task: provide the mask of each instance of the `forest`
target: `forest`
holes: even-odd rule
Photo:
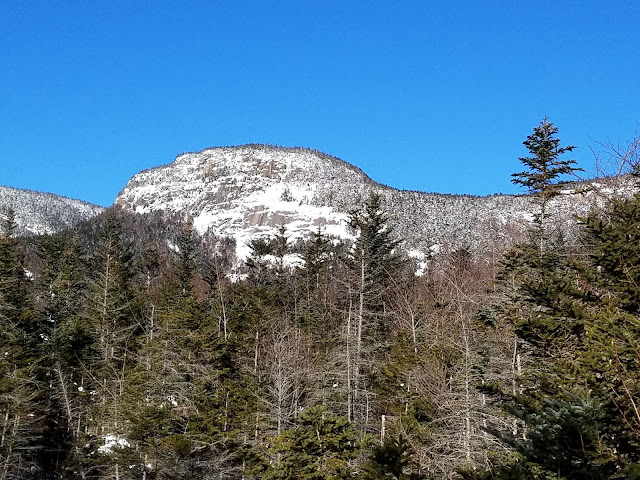
[[[611,195],[605,207],[573,221],[580,234],[572,243],[552,227],[547,203],[560,193],[564,179],[579,170],[574,161],[565,159],[574,147],[562,147],[555,126],[545,119],[524,142],[530,156],[519,159],[525,170],[511,177],[536,199],[537,209],[525,238],[506,243],[502,255],[482,255],[463,248],[433,253],[420,277],[389,222],[393,215],[375,191],[348,215],[354,242],[327,237],[320,227],[306,242],[291,243],[284,225],[274,238],[255,238],[241,273],[232,275],[225,241],[200,238],[188,218],[173,221],[128,214],[113,208],[71,230],[49,235],[19,237],[11,210],[4,211],[0,243],[0,480],[35,479],[366,479],[554,480],[558,479],[640,479],[640,195]],[[285,259],[294,252],[304,261],[292,267]]]

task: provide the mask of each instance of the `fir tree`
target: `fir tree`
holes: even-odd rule
[[[389,318],[386,306],[389,289],[393,285],[392,278],[400,269],[404,262],[395,251],[399,241],[394,238],[387,214],[382,208],[380,194],[371,192],[363,207],[350,213],[349,225],[355,232],[357,237],[350,253],[343,259],[349,270],[348,282],[349,300],[346,342],[347,356],[347,373],[351,387],[348,402],[349,418],[355,419],[364,432],[370,428],[368,421],[370,417],[370,384],[366,379],[374,375],[371,365],[374,357],[382,351],[386,350],[389,327]]]
[[[267,285],[269,282],[269,271],[268,262],[265,257],[268,255],[272,255],[274,251],[272,242],[265,238],[257,238],[251,240],[248,245],[251,251],[250,254],[245,263],[249,271],[249,278],[258,285]]]
[[[640,478],[640,417],[637,400],[640,394],[640,358],[636,344],[640,338],[640,313],[637,300],[635,259],[640,258],[640,245],[636,240],[640,203],[639,197],[625,200],[614,200],[605,214],[607,221],[601,215],[593,214],[585,219],[581,251],[570,252],[561,262],[545,264],[534,261],[516,275],[519,280],[517,293],[504,313],[512,316],[516,333],[535,359],[524,371],[518,391],[504,395],[502,402],[506,409],[526,425],[525,435],[496,433],[513,447],[528,470],[569,479]],[[501,470],[521,473],[512,463]]]
[[[47,455],[44,451],[43,436],[45,425],[43,372],[40,366],[42,340],[29,302],[24,267],[15,234],[17,228],[14,212],[8,209],[4,217],[0,234],[0,344],[2,348],[0,361],[0,478],[11,478],[32,479],[43,478]]]
[[[357,436],[354,426],[345,418],[327,414],[322,407],[310,407],[298,416],[296,427],[285,432],[274,440],[273,452],[279,458],[267,469],[262,478],[266,480],[287,480],[291,479],[322,480],[348,478],[352,477],[349,461],[354,459],[358,452]]]
[[[180,289],[185,296],[193,293],[193,276],[196,268],[195,257],[195,250],[193,224],[189,219],[183,226],[178,240],[178,244],[176,272],[178,279]]]
[[[328,336],[327,322],[332,321],[328,316],[329,306],[328,302],[331,278],[331,272],[335,262],[335,256],[329,238],[323,234],[319,227],[310,239],[305,242],[302,252],[302,258],[304,263],[300,269],[302,286],[302,290],[305,294],[301,300],[298,310],[300,325],[320,338]]]
[[[425,478],[425,476],[411,471],[413,464],[411,457],[413,450],[407,440],[404,436],[386,438],[383,444],[374,446],[371,451],[368,460],[363,464],[362,470],[365,474],[361,476],[366,480],[420,480]]]
[[[80,384],[94,392],[93,401],[89,409],[88,424],[86,428],[87,438],[78,439],[84,454],[85,469],[98,468],[118,477],[123,463],[128,463],[126,459],[118,460],[123,450],[108,450],[98,458],[88,456],[89,452],[104,442],[107,434],[126,439],[128,428],[126,420],[128,411],[132,406],[130,374],[135,364],[137,341],[140,330],[140,315],[133,300],[133,277],[131,248],[126,239],[122,219],[116,212],[110,211],[99,226],[97,247],[89,261],[91,267],[88,276],[88,290],[82,314],[83,320],[91,326],[95,340],[95,356],[81,366],[85,376]]]
[[[91,326],[81,315],[84,287],[83,276],[85,272],[82,266],[79,240],[76,236],[58,234],[42,236],[38,241],[39,255],[44,265],[36,278],[38,322],[46,328],[42,351],[42,366],[48,387],[47,402],[47,429],[43,440],[54,453],[49,470],[68,476],[74,471],[84,473],[79,443],[79,427],[89,406],[89,396],[82,379],[85,375],[84,367],[91,364],[96,352],[94,348],[94,338]]]
[[[545,221],[548,217],[548,202],[560,193],[562,184],[562,177],[574,174],[582,169],[575,167],[575,160],[568,160],[559,158],[565,153],[573,151],[575,146],[560,147],[560,138],[555,137],[559,129],[545,117],[523,143],[532,156],[519,158],[520,162],[526,167],[525,171],[512,174],[512,183],[525,187],[535,196],[539,203],[540,209],[535,218],[536,231],[541,249],[543,248],[543,237],[549,233],[545,231]]]
[[[304,265],[303,270],[305,274],[307,283],[307,291],[308,295],[319,293],[321,280],[326,280],[327,272],[331,259],[331,240],[322,232],[319,226],[310,239],[304,245],[302,257],[304,261]]]

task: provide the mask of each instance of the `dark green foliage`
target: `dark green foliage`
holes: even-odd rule
[[[47,428],[44,410],[46,403],[46,385],[43,378],[44,373],[39,364],[43,339],[39,335],[39,330],[28,294],[28,289],[22,257],[15,237],[16,225],[13,210],[5,213],[0,234],[0,415],[0,473],[5,478],[15,478],[34,479],[43,477],[43,471],[51,458],[50,452],[51,444],[42,437]]]
[[[424,479],[425,475],[409,472],[413,462],[411,458],[412,448],[403,436],[393,438],[386,438],[382,445],[377,445],[373,447],[368,459],[362,467],[363,475],[360,477],[367,480],[417,480]]]
[[[193,225],[190,219],[183,226],[177,245],[178,249],[177,256],[176,274],[178,279],[179,288],[185,296],[193,293],[193,276],[196,268],[195,257],[195,251]]]
[[[304,261],[304,270],[307,277],[308,289],[318,291],[320,280],[326,280],[327,270],[331,263],[331,242],[329,238],[323,234],[319,228],[305,244],[303,250],[302,257]]]
[[[542,469],[539,465],[523,461],[522,457],[515,455],[511,455],[508,459],[499,461],[499,466],[487,471],[458,471],[463,480],[561,480],[561,478],[553,473]]]
[[[574,146],[560,147],[560,139],[555,136],[559,129],[545,117],[523,143],[529,151],[532,156],[518,158],[527,169],[522,172],[512,174],[512,183],[528,188],[529,192],[537,199],[540,205],[540,210],[535,216],[535,230],[531,232],[534,240],[541,252],[545,250],[545,243],[551,235],[547,228],[545,222],[549,215],[547,208],[548,201],[560,194],[563,183],[563,177],[574,174],[583,169],[577,168],[575,160],[567,160],[559,158],[565,153],[573,151]]]
[[[44,235],[39,242],[40,255],[44,264],[37,280],[38,286],[43,293],[38,296],[37,303],[40,324],[48,327],[47,335],[50,341],[45,345],[53,363],[57,361],[76,369],[80,368],[79,361],[88,361],[95,353],[93,346],[94,338],[90,323],[81,314],[83,307],[86,271],[82,261],[83,254],[80,248],[78,237],[69,235],[59,234],[57,235]]]
[[[303,295],[298,306],[298,322],[302,328],[310,332],[317,338],[326,338],[330,330],[326,327],[334,320],[330,315],[329,297],[331,292],[331,276],[336,267],[337,256],[329,238],[318,229],[311,238],[305,242],[302,251],[302,258],[304,263],[300,270]]]
[[[94,326],[100,347],[103,360],[107,361],[124,355],[127,343],[136,329],[136,317],[138,313],[134,311],[133,296],[131,285],[133,275],[131,262],[132,256],[130,246],[126,243],[121,220],[115,213],[110,213],[104,220],[98,233],[98,245],[90,262],[89,283],[89,300],[85,306],[85,316]]]
[[[640,255],[640,197],[636,196],[632,199],[621,201],[613,201],[610,206],[605,217],[593,215],[585,219],[585,242],[593,247],[591,258],[596,267],[597,281],[598,285],[614,292],[619,296],[622,308],[631,313],[640,313]]]
[[[274,254],[273,244],[264,238],[258,238],[250,241],[248,245],[251,250],[250,255],[245,262],[249,271],[250,278],[259,284],[265,284],[268,280],[268,265],[265,256]]]
[[[273,455],[275,460],[267,469],[262,478],[271,480],[308,479],[317,480],[347,478],[351,477],[349,461],[355,458],[359,450],[358,439],[355,428],[346,418],[328,414],[322,407],[310,407],[300,414],[296,422],[296,427],[283,433],[279,438],[274,439]]]
[[[357,238],[351,254],[344,259],[347,265],[355,272],[364,277],[362,288],[366,293],[376,290],[376,285],[388,279],[396,273],[403,264],[403,259],[394,251],[398,245],[400,241],[394,237],[392,229],[389,224],[389,217],[382,207],[382,200],[379,194],[371,192],[364,205],[360,210],[351,210],[348,224],[357,233]]]
[[[26,288],[24,278],[24,270],[18,249],[17,241],[15,237],[15,233],[17,226],[15,219],[15,215],[12,210],[8,210],[5,215],[2,222],[2,230],[0,233],[0,295],[2,295],[2,302],[0,305],[0,315],[19,320],[23,314],[23,310],[26,300]]]
[[[614,200],[605,217],[594,214],[584,220],[583,243],[589,250],[562,253],[562,249],[551,249],[540,255],[536,248],[523,248],[510,255],[504,277],[515,279],[517,287],[503,311],[512,320],[515,332],[524,342],[533,361],[519,382],[522,394],[509,397],[505,407],[526,425],[526,436],[499,435],[519,453],[523,464],[567,479],[633,478],[640,460],[640,418],[636,400],[640,395],[640,357],[637,346],[640,335],[640,322],[635,284],[635,263],[640,257],[640,244],[636,240],[640,199]],[[513,471],[515,463],[506,468]]]
[[[286,227],[282,224],[278,229],[278,231],[273,240],[272,247],[273,254],[276,258],[281,263],[284,257],[290,250],[288,243],[288,237],[286,233]]]
[[[350,288],[355,298],[353,304],[358,306],[358,322],[362,321],[362,332],[379,345],[388,337],[389,330],[388,319],[385,314],[385,306],[390,288],[397,288],[398,273],[405,264],[405,260],[395,251],[399,243],[394,237],[387,213],[382,207],[382,200],[379,194],[371,192],[362,209],[350,211],[349,226],[356,232],[357,237],[350,253],[343,258],[351,273],[351,283]]]
[[[576,480],[581,479],[609,479],[617,472],[618,466],[615,460],[615,450],[607,446],[606,437],[614,434],[607,425],[605,409],[597,400],[588,397],[580,392],[560,392],[554,397],[544,396],[539,401],[529,397],[519,398],[507,406],[508,410],[527,425],[526,437],[509,435],[496,433],[509,445],[531,466],[538,465],[540,472],[545,471],[556,474],[560,478]]]
[[[528,188],[530,193],[538,195],[547,200],[559,194],[561,184],[558,180],[563,176],[573,174],[577,171],[583,170],[575,167],[576,161],[559,159],[564,153],[574,151],[575,146],[560,147],[560,139],[555,137],[559,129],[545,117],[523,143],[531,153],[531,157],[524,157],[518,158],[527,169],[522,172],[512,174],[513,183]]]
[[[140,445],[146,446],[161,441],[162,437],[167,437],[171,432],[171,413],[170,409],[154,405],[150,405],[145,407],[137,413],[132,426],[128,437],[132,440],[138,441]]]
[[[356,240],[342,244],[318,231],[306,243],[290,244],[283,226],[274,238],[253,240],[246,281],[233,276],[217,248],[232,248],[233,242],[201,243],[190,222],[163,226],[160,215],[148,224],[111,210],[80,232],[17,240],[14,219],[6,215],[0,247],[0,477],[26,479],[131,478],[152,480],[193,478],[302,479],[453,479],[459,465],[463,479],[640,479],[640,290],[640,197],[612,202],[605,212],[582,219],[584,234],[575,246],[543,230],[544,203],[558,194],[561,177],[575,172],[574,162],[559,158],[574,147],[561,148],[555,127],[545,119],[525,143],[532,156],[521,159],[528,169],[514,176],[514,182],[529,188],[540,199],[539,231],[505,256],[499,286],[493,285],[493,267],[464,249],[432,258],[427,277],[417,278],[407,270],[380,196],[372,193],[348,218]],[[305,264],[292,270],[285,261],[293,253],[300,254]],[[107,434],[122,440],[122,448],[104,449]],[[383,424],[386,438],[382,446],[371,440],[380,437]],[[165,239],[174,239],[177,249],[167,248]]]

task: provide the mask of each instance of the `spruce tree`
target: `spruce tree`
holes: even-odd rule
[[[348,402],[349,418],[355,420],[364,432],[371,428],[369,422],[372,404],[370,378],[375,375],[372,360],[388,348],[389,318],[387,307],[390,288],[394,285],[392,280],[403,264],[403,259],[394,251],[400,242],[394,238],[387,214],[382,207],[382,201],[379,194],[371,192],[363,207],[350,212],[348,223],[357,236],[351,251],[344,257],[344,261],[349,270],[347,287],[349,296],[346,339],[347,361],[347,373],[351,387]]]
[[[256,238],[251,240],[248,245],[251,251],[249,256],[245,262],[249,272],[249,279],[255,284],[264,286],[269,284],[271,279],[270,276],[268,262],[265,256],[274,254],[274,246],[267,238]]]
[[[415,472],[415,466],[411,457],[413,450],[407,439],[403,436],[387,437],[381,445],[374,445],[369,453],[369,457],[362,467],[363,474],[362,477],[365,480],[424,480],[426,476]]]
[[[45,386],[40,361],[43,340],[40,336],[30,303],[22,258],[15,235],[17,228],[14,212],[10,209],[5,212],[0,233],[0,344],[2,349],[0,355],[0,460],[0,478],[43,479],[46,462],[45,444],[43,438],[45,427],[45,400],[43,396]]]
[[[517,335],[530,352],[534,361],[525,366],[518,391],[513,394],[503,391],[502,405],[526,426],[524,434],[514,435],[504,431],[495,433],[516,450],[521,465],[542,475],[556,475],[560,478],[581,479],[640,478],[640,415],[637,400],[640,396],[640,359],[637,346],[640,339],[640,310],[638,305],[636,260],[640,258],[640,244],[636,239],[640,215],[640,196],[624,200],[613,200],[604,215],[594,213],[583,219],[584,227],[580,248],[571,252],[560,262],[545,264],[532,262],[516,275],[518,287],[511,304],[502,312],[511,316]],[[503,472],[524,472],[512,463],[499,469]]]
[[[44,438],[53,452],[51,470],[68,477],[73,472],[84,473],[79,443],[79,433],[90,404],[90,396],[83,381],[86,366],[91,364],[95,353],[91,326],[81,314],[84,297],[84,271],[81,260],[81,250],[76,236],[65,234],[43,235],[38,241],[38,252],[43,265],[35,280],[38,322],[42,326],[46,340],[42,346],[42,366],[47,383],[47,427]]]
[[[560,139],[556,137],[558,128],[545,117],[523,143],[532,156],[518,158],[525,167],[525,171],[512,174],[512,183],[525,187],[537,200],[539,204],[539,210],[534,219],[539,246],[542,250],[544,242],[543,238],[549,233],[545,231],[545,220],[549,217],[548,204],[550,200],[560,194],[563,183],[563,177],[574,174],[583,169],[575,167],[576,161],[559,158],[564,154],[572,151],[577,147],[573,146],[560,147]]]
[[[352,472],[348,463],[358,455],[357,433],[353,425],[345,418],[329,414],[321,407],[310,407],[298,416],[296,427],[285,432],[274,440],[274,445],[267,453],[273,455],[275,461],[271,463],[262,477],[266,480],[286,480],[290,479],[323,480],[352,478]]]
[[[192,220],[188,220],[183,226],[177,244],[178,249],[177,254],[176,272],[179,283],[179,288],[185,296],[189,295],[193,293],[193,276],[196,268],[195,257],[195,244],[194,239],[193,224]]]
[[[96,467],[116,476],[120,473],[122,463],[117,459],[123,452],[117,449],[100,450],[104,453],[97,460],[87,455],[108,440],[107,434],[116,436],[111,438],[126,439],[128,431],[127,416],[132,404],[130,373],[135,365],[141,316],[134,301],[133,288],[132,251],[125,235],[122,219],[116,211],[109,211],[99,226],[97,245],[89,261],[90,266],[86,301],[82,312],[83,320],[90,325],[95,339],[95,355],[83,365],[85,387],[93,392],[88,424],[86,428],[87,437],[80,440],[84,454],[85,469]],[[97,461],[97,465],[91,465],[92,461]]]
[[[307,296],[316,296],[320,294],[322,280],[326,281],[331,258],[331,240],[318,228],[311,238],[304,244],[302,256],[304,263],[303,270],[306,280]]]
[[[299,317],[299,322],[303,328],[307,329],[319,338],[326,337],[329,333],[327,326],[331,319],[328,314],[329,308],[328,302],[331,278],[331,272],[335,259],[330,239],[324,234],[319,227],[310,239],[305,242],[302,252],[302,258],[304,262],[300,269],[300,279],[304,295],[297,310]]]

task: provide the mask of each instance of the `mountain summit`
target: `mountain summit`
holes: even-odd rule
[[[250,238],[271,235],[282,225],[286,227],[287,233],[292,240],[305,237],[320,226],[326,234],[342,237],[348,236],[345,220],[349,209],[357,206],[370,189],[382,190],[386,188],[374,182],[359,169],[341,160],[310,149],[277,147],[261,145],[245,145],[237,147],[218,147],[180,155],[171,164],[143,171],[133,177],[115,200],[115,204],[136,213],[159,211],[170,213],[181,213],[192,218],[197,231],[236,238],[239,257],[247,256],[246,244]]]

